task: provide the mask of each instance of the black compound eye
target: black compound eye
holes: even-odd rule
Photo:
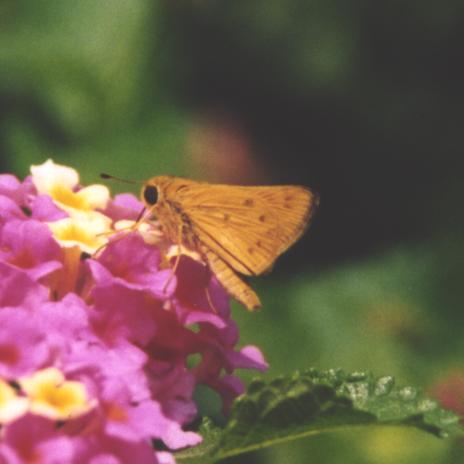
[[[143,192],[143,196],[145,201],[147,204],[152,206],[156,204],[158,200],[158,190],[156,186],[149,185],[147,186],[146,186]]]

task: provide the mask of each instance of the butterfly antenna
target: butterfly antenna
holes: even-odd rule
[[[114,180],[125,183],[130,184],[143,184],[143,181],[138,181],[125,179],[115,176],[105,173],[100,173],[100,177],[103,179],[109,179]]]

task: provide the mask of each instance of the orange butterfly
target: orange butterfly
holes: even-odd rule
[[[290,247],[304,232],[308,226],[318,204],[318,196],[306,188],[299,186],[247,186],[217,185],[171,176],[156,176],[145,182],[140,195],[146,206],[148,216],[155,216],[161,224],[166,238],[175,244],[181,245],[200,254],[228,293],[250,310],[259,308],[261,304],[259,298],[251,288],[239,275],[254,276],[262,274],[272,266],[277,257]]]

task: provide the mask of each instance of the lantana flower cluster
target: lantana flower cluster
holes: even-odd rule
[[[186,255],[177,258],[175,249],[165,242],[155,223],[144,223],[135,231],[133,226],[143,206],[132,194],[122,194],[112,198],[104,185],[81,186],[76,170],[49,161],[31,168],[31,174],[23,182],[8,173],[0,177],[0,463],[164,463],[174,463],[173,450],[196,445],[203,439],[188,427],[198,412],[192,394],[199,383],[208,386],[221,395],[226,413],[234,398],[244,391],[244,384],[233,372],[239,368],[265,370],[266,363],[259,349],[251,345],[237,350],[239,331],[231,316],[228,296],[204,263]],[[180,259],[173,273],[173,259]]]

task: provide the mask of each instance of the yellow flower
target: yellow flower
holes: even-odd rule
[[[84,384],[77,381],[67,381],[61,371],[55,368],[48,368],[37,372],[32,375],[21,380],[20,385],[29,398],[31,412],[54,420],[67,420],[85,414],[94,407],[95,402],[89,399]]]
[[[5,424],[13,421],[23,415],[28,411],[29,401],[27,398],[19,396],[14,388],[4,381],[0,379],[0,424]]]
[[[74,191],[79,184],[79,176],[76,170],[55,163],[50,159],[41,165],[31,166],[31,171],[32,181],[39,193],[49,195],[58,206],[72,215],[77,211],[85,212],[92,211],[98,208],[105,208],[110,198],[109,190],[106,186],[98,184],[93,185]]]
[[[106,244],[108,240],[108,234],[111,230],[111,220],[106,216],[97,212],[89,212],[78,214],[76,213],[70,217],[48,223],[48,227],[50,228],[55,239],[65,248],[78,247],[83,251],[91,254]]]

